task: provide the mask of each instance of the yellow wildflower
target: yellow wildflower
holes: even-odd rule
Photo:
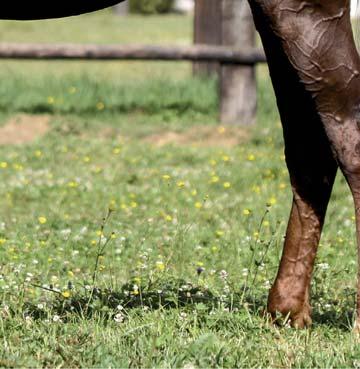
[[[75,181],[72,181],[68,182],[68,187],[73,188],[74,188],[78,187],[78,183]]]
[[[67,290],[66,290],[61,293],[64,298],[69,298],[71,296],[71,292]]]
[[[222,237],[224,234],[225,233],[221,230],[217,230],[215,233],[217,237]]]
[[[105,106],[105,105],[104,103],[100,101],[100,103],[99,101],[96,105],[97,110],[102,111],[100,110],[104,110]]]
[[[270,206],[276,204],[277,201],[275,197],[271,197],[268,201],[267,204]]]
[[[22,165],[18,163],[14,163],[13,166],[13,167],[15,170],[19,170],[19,171],[23,170],[23,166]]]
[[[257,185],[253,185],[255,186],[252,186],[252,191],[258,194],[261,192],[261,187]]]
[[[116,200],[112,199],[109,204],[109,211],[115,211],[116,209]]]
[[[177,184],[178,187],[181,188],[185,187],[185,182],[183,181],[178,181]]]
[[[38,219],[38,220],[40,224],[45,224],[47,222],[47,218],[43,216],[39,216]]]
[[[157,261],[156,264],[156,269],[160,271],[164,271],[165,269],[165,264],[161,261]]]
[[[117,155],[120,154],[121,150],[122,149],[118,147],[113,149],[113,154]]]

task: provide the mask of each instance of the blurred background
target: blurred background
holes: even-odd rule
[[[220,63],[205,63],[149,61],[49,61],[0,60],[3,94],[0,103],[2,114],[14,110],[36,113],[41,112],[99,112],[93,104],[93,99],[98,99],[104,104],[103,115],[114,113],[139,113],[148,110],[158,113],[166,120],[176,120],[178,115],[188,115],[195,119],[245,125],[255,123],[256,101],[255,68],[220,68]],[[175,0],[128,0],[111,9],[66,19],[28,22],[2,21],[0,25],[0,40],[4,42],[33,43],[50,43],[105,44],[130,45],[134,44],[153,45],[188,46],[195,44],[224,45],[241,49],[256,46],[255,33],[249,9],[246,2],[209,0]],[[232,96],[231,107],[223,106],[221,97],[225,94]],[[76,85],[82,94],[64,94],[72,85]],[[260,65],[258,72],[266,79],[266,68]],[[31,85],[32,94],[27,93],[27,82]],[[154,99],[154,89],[161,94]],[[50,104],[44,96],[50,95]]]

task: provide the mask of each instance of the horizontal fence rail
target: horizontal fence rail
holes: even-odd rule
[[[32,44],[10,43],[0,43],[0,59],[25,59],[72,60],[153,60],[176,61],[214,61],[223,64],[252,65],[266,62],[266,58],[262,49],[255,49],[242,50],[221,46],[209,46],[205,45],[185,46],[175,46],[115,45],[51,44]]]

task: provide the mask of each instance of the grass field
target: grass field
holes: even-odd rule
[[[0,256],[0,367],[360,367],[360,347],[358,338],[351,333],[355,303],[356,254],[352,200],[343,178],[338,176],[321,243],[312,288],[314,327],[303,331],[271,326],[262,316],[269,287],[275,275],[291,200],[291,195],[283,154],[282,134],[265,69],[259,68],[259,111],[257,127],[239,129],[220,126],[217,121],[216,81],[192,80],[190,64],[182,63],[79,63],[8,62],[0,61],[0,112]],[[181,16],[118,19],[104,12],[68,20],[24,23],[4,22],[0,24],[1,39],[6,41],[77,42],[139,42],[191,43],[191,19]]]

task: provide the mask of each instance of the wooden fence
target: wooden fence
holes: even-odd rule
[[[239,124],[251,124],[255,121],[256,111],[256,96],[255,65],[266,61],[263,51],[255,48],[255,32],[249,7],[246,0],[196,0],[194,32],[194,46],[102,45],[56,44],[34,44],[0,43],[0,59],[35,59],[58,60],[156,60],[189,61],[194,62],[194,73],[201,74],[217,73],[219,79],[220,107],[220,119],[222,123]]]
[[[196,45],[192,46],[175,46],[119,45],[101,45],[61,44],[36,44],[0,43],[0,59],[36,59],[59,60],[154,60],[177,61],[202,61],[217,62],[221,64],[246,65],[252,66],[255,64],[267,61],[262,49],[245,49],[243,50],[221,46]]]
[[[176,61],[207,62],[217,62],[220,66],[220,70],[232,69],[237,66],[246,66],[252,70],[255,64],[266,62],[265,56],[262,50],[253,48],[239,49],[222,46],[197,45],[191,46],[179,46],[115,45],[104,45],[56,44],[34,44],[0,43],[0,59],[75,60],[153,60]],[[220,120],[224,123],[246,124],[253,123],[255,113],[252,105],[256,104],[256,96],[250,93],[251,87],[245,91],[242,97],[237,88],[241,89],[241,81],[230,81],[230,85],[226,86],[220,78]],[[228,117],[228,111],[225,111],[224,107],[232,112],[230,119]],[[242,103],[246,104],[250,108],[242,109]],[[249,83],[245,79],[245,84]],[[246,111],[251,112],[246,115]]]

